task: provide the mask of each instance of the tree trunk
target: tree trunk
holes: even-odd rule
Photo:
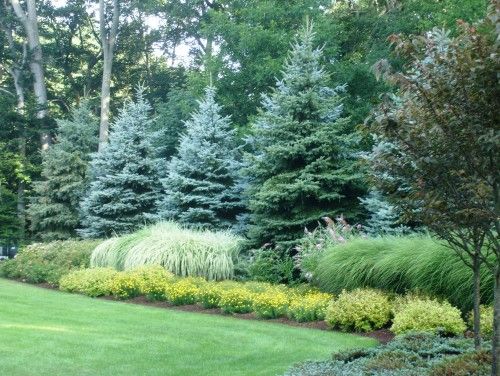
[[[474,278],[473,287],[473,321],[474,343],[475,349],[479,350],[481,346],[480,320],[480,292],[481,278],[480,269],[481,265],[480,254],[476,253],[475,252],[473,262],[473,280]]]
[[[112,22],[109,32],[106,28],[106,6],[104,0],[99,0],[99,9],[100,35],[103,53],[103,73],[101,91],[101,112],[99,138],[99,151],[101,151],[108,141],[109,133],[110,101],[110,90],[112,74],[113,57],[119,20],[119,0],[113,0],[113,11]]]
[[[16,15],[23,25],[26,33],[30,55],[30,59],[29,66],[34,79],[33,87],[38,107],[36,116],[43,126],[43,120],[47,117],[48,109],[47,93],[43,65],[43,58],[39,35],[38,24],[35,0],[27,0],[27,13],[23,10],[18,0],[11,0],[12,6]],[[50,146],[51,138],[48,131],[42,129],[40,134],[42,151],[46,149]]]
[[[500,359],[500,266],[497,265],[495,272],[495,279],[494,302],[494,332],[492,346],[493,363],[492,366],[492,376],[500,376],[500,368],[498,363]]]

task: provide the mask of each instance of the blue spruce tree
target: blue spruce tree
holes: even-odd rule
[[[103,237],[131,232],[141,227],[155,214],[157,201],[160,193],[160,184],[158,176],[158,163],[156,150],[152,144],[151,135],[148,131],[151,125],[149,114],[151,107],[144,97],[143,90],[139,88],[136,95],[136,101],[128,101],[121,110],[112,127],[109,138],[109,142],[102,152],[95,154],[91,164],[92,180],[89,191],[81,203],[81,209],[83,228],[79,231],[82,236],[94,238]]]
[[[98,138],[98,120],[93,114],[87,101],[83,101],[81,105],[73,110],[70,119],[57,121],[58,131],[56,142],[42,154],[42,180],[33,183],[33,195],[27,211],[30,221],[30,225],[35,237],[46,241],[64,239],[76,236],[76,230],[79,226],[79,203],[89,183],[88,169],[92,153],[97,150]]]
[[[332,217],[342,214],[350,220],[359,215],[359,202],[357,198],[362,192],[359,174],[354,168],[356,138],[350,129],[348,118],[341,117],[342,111],[340,94],[344,89],[344,85],[334,89],[326,86],[330,79],[321,65],[322,50],[314,48],[314,33],[309,23],[303,30],[294,44],[283,70],[283,78],[278,81],[275,90],[263,99],[263,108],[253,128],[254,151],[248,171],[252,185],[249,190],[251,216],[250,220],[249,237],[253,246],[260,246],[266,243],[281,245],[283,250],[294,244],[295,240],[303,236],[304,227],[313,228],[320,218],[326,216]]]
[[[238,216],[242,211],[240,186],[237,182],[240,168],[239,152],[235,137],[235,131],[231,126],[230,118],[221,116],[221,107],[215,102],[215,89],[211,86],[206,89],[205,98],[199,102],[199,108],[186,123],[186,132],[181,138],[177,153],[167,165],[167,175],[163,182],[165,196],[159,206],[160,217],[174,220],[191,227],[219,229],[229,228],[235,226]]]

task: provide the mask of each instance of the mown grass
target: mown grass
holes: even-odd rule
[[[86,297],[47,290],[0,279],[0,336],[2,343],[0,374],[12,376],[45,375],[114,375],[274,375],[282,373],[292,364],[309,359],[326,359],[335,350],[375,345],[374,340],[347,334],[292,327],[257,321],[249,321],[228,317],[161,309],[116,302],[91,299]]]
[[[407,237],[389,237],[364,239],[360,238],[351,240],[347,243],[328,250],[320,262],[315,274],[315,282],[321,289],[336,294],[340,293],[344,289],[350,290],[360,287],[370,287],[398,293],[417,290],[421,292],[448,299],[451,303],[466,312],[472,308],[472,272],[453,250],[427,236],[409,236]],[[482,304],[491,304],[493,297],[493,280],[490,273],[485,268],[482,274]]]
[[[200,276],[208,279],[221,280],[233,277],[234,265],[233,260],[239,248],[240,239],[229,232],[196,231],[183,228],[172,222],[163,222],[128,235],[109,239],[98,246],[92,254],[91,263],[92,267],[110,267],[120,270],[126,270],[145,265],[154,264],[162,265],[174,274],[181,276]]]

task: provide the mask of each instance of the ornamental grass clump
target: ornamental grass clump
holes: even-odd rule
[[[366,289],[357,289],[351,292],[343,291],[338,298],[330,303],[327,309],[325,319],[328,324],[333,328],[337,328],[343,331],[349,331],[366,332],[381,328],[389,323],[391,316],[391,304],[388,296],[382,292],[376,290]]]
[[[253,299],[255,294],[242,287],[238,287],[224,291],[221,295],[219,303],[220,308],[226,313],[247,313],[252,312],[253,304]]]
[[[110,268],[92,268],[90,269],[85,269],[72,272],[62,277],[59,284],[59,288],[63,291],[81,293],[93,297],[111,295],[111,285],[118,272]]]
[[[252,308],[256,315],[261,318],[269,319],[281,317],[286,315],[287,310],[290,298],[285,292],[278,288],[270,289],[264,292],[255,293],[253,297],[253,303]]]
[[[415,331],[438,333],[449,335],[458,335],[463,334],[466,329],[465,323],[461,316],[461,311],[446,301],[441,302],[431,299],[415,298],[417,299],[410,299],[405,303],[399,305],[395,311],[393,322],[391,329],[394,333],[399,334]]]
[[[173,222],[162,222],[125,236],[109,239],[94,249],[91,259],[91,265],[101,267],[112,267],[118,270],[127,270],[146,265],[160,265],[178,276],[195,276],[203,277],[209,280],[220,280],[229,279],[233,276],[234,268],[233,258],[238,254],[241,239],[228,231],[191,230],[184,228]]]
[[[311,291],[303,295],[294,295],[290,300],[288,310],[288,316],[293,319],[299,322],[307,322],[325,319],[326,311],[328,306],[333,299],[333,295],[327,293],[315,292]]]

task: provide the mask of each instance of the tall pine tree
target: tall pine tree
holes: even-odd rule
[[[166,196],[160,205],[160,217],[172,219],[189,226],[194,227],[220,229],[229,228],[235,226],[238,214],[242,212],[241,192],[237,183],[240,166],[238,147],[235,138],[235,131],[231,125],[230,118],[221,116],[221,108],[215,101],[215,88],[211,86],[206,89],[205,98],[199,102],[199,108],[186,123],[186,133],[182,136],[178,150],[178,154],[168,163],[167,176],[163,181]]]
[[[157,169],[158,163],[156,150],[152,144],[151,135],[148,131],[151,125],[149,114],[151,107],[144,97],[143,89],[138,88],[136,100],[125,103],[112,127],[108,143],[102,151],[94,155],[91,166],[92,180],[89,191],[81,203],[81,209],[83,228],[79,232],[85,237],[104,237],[131,232],[141,227],[155,214],[156,208],[155,203],[159,196],[160,186]]]
[[[97,150],[98,138],[98,120],[92,113],[88,102],[84,101],[81,105],[73,110],[70,119],[57,121],[58,131],[56,143],[42,154],[42,180],[33,183],[33,197],[27,211],[31,225],[31,229],[36,237],[43,240],[55,240],[71,238],[76,236],[76,230],[79,226],[79,203],[89,182],[88,171],[91,154]]]
[[[277,244],[286,247],[292,245],[294,240],[303,236],[304,227],[314,227],[320,217],[342,215],[349,219],[357,215],[359,203],[357,198],[360,194],[358,174],[353,170],[356,140],[349,128],[349,119],[341,117],[342,109],[340,94],[344,89],[344,85],[333,89],[326,86],[329,81],[328,75],[321,65],[322,50],[314,48],[314,35],[312,25],[308,24],[299,35],[284,66],[282,79],[277,81],[276,89],[263,99],[263,108],[253,128],[254,152],[248,172],[253,183],[249,190],[251,217],[249,236],[253,246],[260,246],[266,243]]]

